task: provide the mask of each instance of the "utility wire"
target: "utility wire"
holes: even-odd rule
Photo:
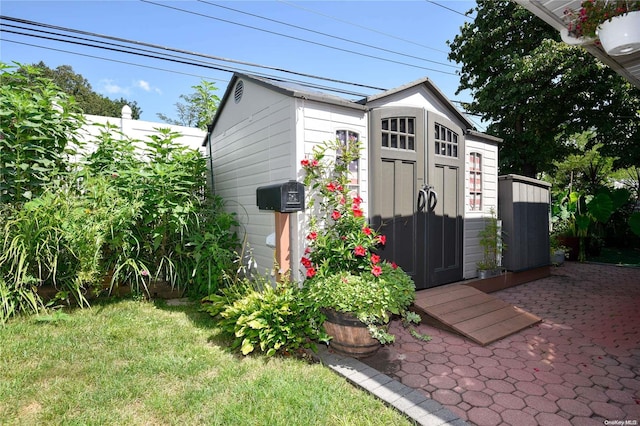
[[[39,33],[48,34],[49,36],[19,32],[0,28],[4,32],[54,41],[107,50],[192,66],[196,66],[223,72],[238,72],[256,75],[276,81],[298,84],[305,87],[366,98],[367,94],[341,89],[289,78],[283,78],[259,72],[174,55],[97,40],[46,31],[35,28],[21,27],[4,23],[4,26]],[[368,88],[383,92],[387,89],[302,73],[279,68],[219,57],[131,40],[68,28],[0,15],[0,20],[4,20],[79,34],[119,41],[136,45],[147,46],[157,49],[176,52],[234,63],[242,64],[253,67],[273,70],[341,84]],[[210,79],[206,77],[123,61],[42,46],[11,40],[4,38],[3,40],[17,44],[58,51],[71,54],[147,68]],[[75,39],[80,41],[67,40],[50,36],[50,35]],[[100,43],[108,46],[95,45],[89,43]]]
[[[181,57],[174,55],[168,55],[147,50],[142,50],[136,51],[127,46],[118,45],[114,43],[108,43],[109,45],[118,47],[113,47],[96,45],[90,43],[106,43],[104,42],[74,37],[83,41],[66,40],[58,37],[73,37],[67,35],[30,29],[25,30],[44,32],[50,35],[31,34],[13,30],[3,29],[5,33],[15,34],[25,36],[72,44],[86,47],[90,47],[139,56],[166,61],[211,69],[219,71],[230,72],[241,72],[247,74],[253,74],[276,81],[295,83],[300,85],[306,87],[361,97],[366,97],[366,94],[338,88],[321,85],[293,79],[285,79],[272,75],[208,62]]]
[[[29,25],[42,27],[94,37],[102,38],[136,45],[150,47],[156,49],[163,50],[211,59],[259,68],[267,69],[271,70],[325,81],[370,89],[383,91],[385,89],[373,86],[325,77],[318,76],[311,74],[298,72],[276,67],[219,57],[211,55],[158,45],[127,39],[68,28],[16,18],[0,15],[0,19],[3,19]]]
[[[445,9],[469,19],[469,16],[468,16],[464,13],[458,11],[436,2],[431,0],[424,0],[427,2],[435,5]]]
[[[172,73],[194,77],[195,77],[216,82],[229,82],[229,80],[221,79],[216,79],[206,76],[178,71],[169,69],[140,64],[98,56],[66,50],[24,42],[3,38],[2,41],[41,49],[53,51],[96,59],[133,66],[150,69]]]
[[[435,61],[412,55],[360,42],[337,36],[314,30],[263,16],[221,5],[204,0],[196,0],[202,3],[212,6],[232,11],[246,15],[287,26],[309,32],[343,41],[354,44],[397,55],[415,59],[440,65],[453,68],[461,68],[458,66],[447,63]]]
[[[383,32],[376,29],[364,26],[360,24],[347,21],[337,17],[333,16],[308,8],[301,6],[301,5],[284,0],[277,0],[280,2],[289,6],[296,8],[343,23],[347,24],[352,27],[356,27],[397,40],[408,43],[427,49],[435,51],[446,54],[450,52],[443,50],[439,49],[426,45],[407,39]]]
[[[397,64],[425,70],[450,75],[458,75],[454,73],[421,66],[404,62],[394,60],[351,50],[341,48],[288,35],[260,28],[253,26],[235,22],[228,20],[197,12],[184,9],[177,7],[155,2],[148,0],[139,0],[145,3],[199,16],[255,30],[311,44],[352,54]]]

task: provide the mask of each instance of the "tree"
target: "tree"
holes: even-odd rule
[[[175,105],[177,110],[178,119],[173,119],[161,113],[156,114],[160,119],[168,123],[182,126],[195,127],[205,130],[207,126],[212,120],[217,110],[220,100],[214,93],[217,89],[214,83],[205,80],[201,80],[200,84],[191,87],[196,90],[194,93],[178,97],[186,103],[177,102]]]
[[[490,123],[486,132],[505,139],[500,148],[500,173],[516,173],[534,177],[540,172],[551,170],[553,161],[562,158],[574,150],[569,142],[571,136],[587,130],[595,130],[597,136],[591,141],[607,147],[604,154],[619,156],[620,165],[634,159],[640,160],[640,118],[638,111],[640,104],[640,92],[580,47],[572,47],[560,42],[558,32],[512,1],[489,1],[479,0],[476,8],[477,14],[473,23],[466,23],[450,45],[449,58],[461,64],[459,91],[470,89],[474,99],[465,106],[468,112],[477,114]]]
[[[604,156],[601,152],[602,144],[596,144],[588,148],[591,140],[597,138],[593,132],[585,132],[575,136],[575,145],[577,150],[577,154],[570,154],[563,159],[553,162],[556,169],[552,179],[552,183],[555,188],[562,190],[569,189],[572,191],[582,191],[588,194],[594,194],[601,189],[612,185],[614,171],[613,166],[615,158],[608,156]]]
[[[136,101],[130,101],[122,97],[120,99],[114,100],[95,92],[88,81],[81,75],[74,72],[71,66],[67,65],[58,66],[55,70],[46,66],[42,61],[32,66],[42,71],[41,72],[42,76],[50,79],[66,93],[74,98],[77,104],[82,110],[86,114],[114,117],[120,117],[122,107],[126,104],[132,109],[132,119],[139,119],[142,111]]]

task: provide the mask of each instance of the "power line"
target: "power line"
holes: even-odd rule
[[[229,82],[229,80],[221,79],[214,79],[208,76],[206,76],[161,68],[148,65],[144,65],[120,60],[87,54],[61,49],[29,43],[3,38],[1,41],[42,49],[80,56],[112,62],[116,63],[161,71],[183,75],[219,82]]]
[[[142,46],[179,53],[227,62],[248,66],[297,75],[299,76],[357,87],[366,88],[376,90],[386,90],[382,88],[352,82],[293,71],[282,68],[264,65],[243,61],[236,60],[195,52],[138,41],[73,29],[11,17],[0,15],[0,19],[3,19],[23,24],[79,34],[87,36],[101,38]],[[28,29],[32,31],[37,31],[34,29]]]
[[[364,26],[360,24],[347,21],[337,17],[325,14],[321,12],[292,3],[285,0],[278,0],[278,1],[291,7],[297,8],[317,15],[321,16],[343,23],[347,24],[350,26],[359,28],[381,35],[391,38],[418,46],[423,48],[428,49],[442,53],[448,54],[449,52],[431,47],[417,42],[400,37],[380,31],[376,29]]]
[[[217,4],[204,0],[197,0],[197,1],[216,7],[232,11],[276,23],[294,28],[328,37],[358,45],[371,48],[393,54],[436,64],[453,68],[460,68],[459,66],[427,59],[405,53],[401,53],[396,51],[356,41],[311,29],[296,25],[248,12]]]
[[[466,14],[453,9],[446,6],[438,3],[434,1],[430,0],[424,0],[427,2],[435,5],[452,12],[462,16],[466,18],[469,18]]]
[[[190,58],[113,43],[47,31],[36,28],[21,27],[4,23],[3,26],[47,35],[25,33],[0,28],[0,31],[31,37],[128,54],[192,66],[196,66],[213,70],[232,73],[237,72],[256,75],[276,81],[295,83],[305,87],[366,98],[369,94],[360,93],[347,90],[289,78],[282,78],[268,74]],[[244,64],[251,67],[268,69],[346,85],[368,88],[378,91],[385,91],[386,89],[292,71],[280,68],[229,59],[148,43],[68,28],[0,15],[0,20],[7,20],[37,27],[43,27],[78,34],[118,41],[135,45],[147,46],[156,49],[183,53],[189,55],[216,59],[225,62]],[[75,52],[36,45],[2,38],[8,42],[103,60],[135,66],[209,79],[209,77],[169,70],[162,68],[144,65]],[[82,41],[67,40],[56,37],[64,37]],[[108,46],[102,46],[90,43],[99,43]]]
[[[4,29],[3,32],[19,35],[72,44],[86,47],[90,47],[139,56],[166,61],[211,69],[219,71],[230,72],[241,72],[247,74],[251,73],[260,76],[276,81],[284,81],[298,84],[302,86],[331,92],[340,93],[352,96],[365,97],[368,95],[353,91],[292,79],[284,79],[276,76],[254,71],[233,67],[226,66],[205,61],[182,57],[175,55],[169,55],[144,49],[132,50],[131,47],[119,45],[114,43],[108,43],[97,40],[93,40],[40,30],[28,28],[19,28],[24,30],[45,33],[49,35],[31,34],[13,30]],[[57,37],[66,37],[78,39],[83,41],[65,40]],[[96,45],[90,43],[101,43],[109,45],[113,47]],[[378,87],[377,90],[385,90]],[[345,85],[349,82],[343,82]]]
[[[183,9],[165,4],[158,3],[148,0],[139,0],[145,3],[199,16],[251,29],[258,31],[267,33],[319,46],[352,54],[406,66],[449,75],[457,75],[457,74],[445,71],[424,67],[417,65],[380,57],[351,50],[341,48],[288,35],[240,23],[189,10]]]

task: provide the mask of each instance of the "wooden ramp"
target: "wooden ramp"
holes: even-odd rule
[[[422,317],[427,323],[431,323],[435,326],[443,325],[448,329],[455,331],[483,346],[540,322],[540,318],[517,307],[509,304],[495,297],[469,286],[458,284],[417,291],[414,306],[428,317]]]

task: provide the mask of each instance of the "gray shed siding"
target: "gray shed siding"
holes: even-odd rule
[[[258,267],[257,272],[262,273],[270,269],[273,263],[273,250],[265,245],[266,236],[274,231],[274,213],[258,211],[256,204],[256,188],[265,185],[295,179],[293,140],[295,136],[293,119],[294,113],[294,101],[290,98],[245,80],[244,92],[239,104],[230,98],[218,119],[209,141],[209,152],[211,159],[214,192],[225,200],[226,209],[237,213],[241,226],[238,234],[246,240]]]
[[[520,271],[549,265],[550,261],[549,244],[549,220],[550,184],[538,180],[516,175],[508,175],[499,177],[499,213],[502,220],[504,237],[506,248],[503,254],[503,266],[512,271]]]
[[[245,86],[240,102],[235,102],[235,88],[230,85],[212,125],[207,151],[211,158],[213,190],[224,199],[227,210],[236,212],[241,225],[238,233],[248,241],[260,273],[270,270],[273,264],[274,250],[266,246],[266,237],[275,230],[273,213],[260,211],[256,207],[255,189],[259,186],[295,179],[300,181],[304,175],[299,162],[311,153],[315,145],[334,138],[337,130],[349,130],[359,133],[363,148],[359,171],[359,186],[364,208],[368,217],[368,193],[370,178],[368,144],[368,111],[372,108],[387,106],[416,106],[449,118],[466,130],[471,124],[427,78],[355,103],[258,78],[237,74],[232,80],[232,85],[241,79]],[[473,131],[465,136],[466,162],[470,150],[483,150],[483,212],[471,212],[465,208],[463,256],[464,262],[463,274],[466,279],[476,275],[475,262],[480,259],[481,253],[477,244],[477,234],[491,206],[497,207],[497,139]],[[292,279],[299,280],[299,260],[305,248],[307,213],[294,213],[290,217]],[[468,193],[468,176],[465,172],[465,197]]]

